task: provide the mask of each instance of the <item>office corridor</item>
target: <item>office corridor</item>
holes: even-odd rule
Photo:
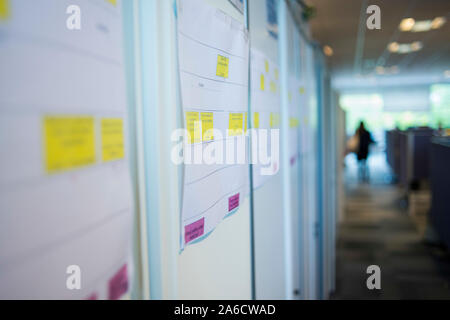
[[[372,184],[359,185],[355,183],[347,183],[346,190],[345,221],[339,226],[338,233],[336,281],[336,291],[331,299],[450,299],[450,254],[443,249],[438,247],[426,246],[408,214],[401,204],[402,195],[398,188],[383,182],[383,178],[378,171]],[[374,263],[381,268],[381,290],[368,290],[366,286],[366,268]]]
[[[282,320],[292,314],[276,301],[292,301],[294,315],[302,312],[296,301],[343,299],[450,299],[450,45],[450,0],[407,0],[387,1],[345,0],[0,0],[0,281],[0,300],[173,300],[172,307],[162,304],[164,318],[266,316]],[[381,290],[368,290],[369,266],[380,267]],[[426,230],[435,230],[434,244],[423,242]],[[365,183],[357,181],[358,163],[361,175]],[[219,301],[243,301],[217,305]]]

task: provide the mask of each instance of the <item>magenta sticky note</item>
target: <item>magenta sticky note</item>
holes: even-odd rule
[[[204,233],[204,218],[201,219],[195,222],[185,226],[185,243],[187,243],[203,235]]]
[[[229,196],[228,203],[228,210],[229,212],[233,210],[239,206],[239,198],[240,194],[238,193],[234,195],[230,197]]]
[[[296,162],[296,156],[292,156],[290,160],[290,165],[293,166]]]
[[[109,281],[109,292],[108,299],[113,300],[117,300],[128,291],[129,284],[128,277],[127,269],[127,265],[125,263],[119,270]]]
[[[98,300],[98,297],[97,293],[92,293],[91,295],[86,298],[86,300]]]

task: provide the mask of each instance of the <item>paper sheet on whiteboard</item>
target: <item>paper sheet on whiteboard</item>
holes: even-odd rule
[[[272,140],[270,137],[270,129],[280,129],[280,100],[279,77],[279,68],[277,63],[268,58],[264,53],[252,47],[251,52],[251,98],[252,122],[252,128],[259,130],[267,130],[267,143],[263,143],[260,134],[258,134],[260,139],[258,145],[258,162],[253,164],[253,188],[256,189],[260,187],[267,181],[277,174],[279,168],[279,164],[276,160],[266,164],[265,157],[260,154],[271,156],[271,146]],[[269,169],[269,174],[262,174],[262,168]]]
[[[0,24],[0,146],[2,153],[0,166],[0,299],[118,299],[128,292],[131,267],[128,263],[130,254],[133,204],[127,154],[127,113],[122,45],[122,17],[120,1],[88,0],[76,1],[82,10],[81,30],[70,31],[66,27],[66,8],[73,2],[64,0],[8,1],[9,15]],[[77,265],[81,272],[81,290],[69,290],[66,283],[69,276],[66,272],[69,265]]]
[[[299,148],[299,143],[300,113],[300,102],[303,91],[300,80],[296,76],[291,76],[289,82],[289,90],[288,94],[289,104],[289,147],[290,165],[292,166],[296,164],[300,153]]]
[[[246,143],[248,96],[248,33],[243,25],[218,9],[206,4],[204,0],[181,0],[177,2],[178,30],[178,51],[182,106],[185,127],[192,137],[184,151],[192,154],[200,149],[204,152],[216,147],[224,150],[227,143],[232,143],[236,146],[240,143]],[[181,221],[181,247],[204,238],[216,227],[223,218],[230,215],[238,209],[248,191],[248,153],[245,153],[243,162],[238,162],[236,153],[233,162],[226,159],[221,163],[207,164],[185,164]],[[208,129],[219,130],[222,134],[207,135]],[[227,134],[226,130],[236,130],[231,134]],[[195,137],[195,132],[201,133]]]

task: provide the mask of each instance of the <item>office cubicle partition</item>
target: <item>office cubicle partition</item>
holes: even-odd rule
[[[430,147],[430,159],[431,163],[430,168],[430,173],[432,197],[430,216],[430,220],[432,225],[438,234],[441,241],[448,247],[450,247],[450,203],[448,200],[450,196],[450,189],[448,185],[448,182],[450,178],[450,169],[449,165],[450,161],[450,141],[449,137],[434,137]]]

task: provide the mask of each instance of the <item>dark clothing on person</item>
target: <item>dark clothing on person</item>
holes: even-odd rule
[[[369,154],[369,148],[371,144],[375,143],[370,132],[365,129],[364,122],[361,122],[359,127],[356,131],[355,135],[358,139],[358,146],[355,152],[358,162],[358,176],[359,180],[365,182],[369,182],[369,167],[367,163],[367,159]]]
[[[358,130],[359,140],[359,144],[357,152],[356,151],[358,161],[365,160],[367,159],[369,152],[369,147],[374,141],[369,131],[368,131],[364,129],[362,130]]]

